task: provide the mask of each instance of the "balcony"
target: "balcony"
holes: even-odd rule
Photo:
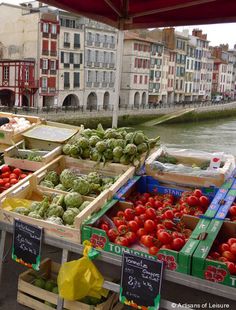
[[[49,50],[42,50],[42,55],[48,56],[49,54]]]
[[[114,87],[114,82],[110,82],[112,83],[109,83],[109,87]]]
[[[48,74],[48,69],[42,69],[42,74]]]
[[[80,64],[74,64],[73,67],[76,68],[80,68]]]
[[[57,51],[50,51],[50,56],[56,57],[57,55]]]
[[[64,42],[63,46],[66,48],[70,48],[70,43],[68,42]]]
[[[92,82],[86,82],[86,86],[88,87],[92,87]]]
[[[43,32],[42,37],[45,38],[49,38],[49,33]]]
[[[93,84],[94,87],[99,87],[100,86],[100,82],[94,82],[94,86]]]
[[[70,88],[70,83],[64,83],[64,89],[66,89]]]
[[[108,83],[106,82],[102,82],[102,87],[107,87]]]
[[[101,42],[97,41],[95,41],[95,45],[96,47],[100,47]]]
[[[108,48],[108,43],[104,42],[103,45],[104,48]]]
[[[81,45],[78,43],[74,43],[74,47],[75,49],[78,48],[76,49],[80,48]]]
[[[69,68],[70,66],[70,64],[68,63],[64,63],[64,68]]]
[[[115,64],[114,63],[110,63],[109,66],[109,68],[114,68],[115,66]]]
[[[57,34],[55,34],[51,33],[51,39],[57,39]]]
[[[48,88],[46,87],[41,87],[41,92],[44,93],[48,93]]]
[[[56,70],[50,70],[50,74],[52,75],[56,75]]]
[[[94,66],[96,67],[100,67],[100,63],[98,62],[94,62]]]
[[[51,93],[56,93],[56,88],[48,88],[48,92]]]
[[[115,48],[115,44],[113,43],[111,43],[110,46],[111,49],[114,49]]]
[[[88,61],[87,60],[86,64],[88,67],[92,67],[92,62]]]
[[[89,40],[86,41],[86,42],[88,46],[92,46],[93,45],[93,41]]]

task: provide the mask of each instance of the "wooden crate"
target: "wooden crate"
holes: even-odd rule
[[[30,269],[21,274],[20,275],[18,281],[18,288],[17,299],[18,303],[19,303],[36,310],[51,310],[52,308],[44,303],[44,301],[50,302],[55,305],[57,304],[58,294],[53,293],[43,289],[37,287],[32,284],[36,276],[42,276],[46,278],[46,279],[50,278],[56,280],[61,265],[51,261],[48,257],[47,259],[43,260],[40,267],[40,271],[36,272]],[[116,294],[111,294],[110,292],[108,299],[104,302],[96,306],[88,305],[84,303],[77,301],[64,301],[64,309],[73,310],[112,310],[116,306],[117,300]]]
[[[36,171],[43,167],[48,163],[61,154],[62,150],[61,146],[56,147],[54,150],[48,151],[41,151],[40,152],[38,147],[36,151],[38,155],[42,156],[42,161],[40,162],[31,161],[26,159],[22,159],[14,157],[18,155],[18,149],[20,153],[21,152],[24,152],[24,148],[25,144],[24,140],[23,140],[15,144],[15,146],[8,147],[4,152],[4,158],[5,164],[12,166],[15,166],[21,169],[32,171]],[[28,150],[29,149],[25,150],[27,152]]]
[[[108,163],[105,165],[102,163],[99,164],[93,161],[76,159],[68,156],[61,155],[55,159],[47,165],[38,171],[37,170],[34,174],[37,180],[38,185],[43,179],[48,171],[56,171],[59,175],[65,168],[73,168],[78,169],[81,174],[87,174],[95,171],[102,175],[107,177],[111,177],[120,176],[117,180],[109,189],[108,199],[112,198],[112,197],[119,189],[122,186],[131,178],[132,178],[135,172],[135,168],[130,166],[112,163]],[[42,190],[46,188],[39,185]]]
[[[72,242],[79,243],[81,242],[81,226],[83,222],[87,217],[93,213],[98,211],[107,201],[108,197],[108,191],[105,191],[96,198],[82,196],[84,201],[89,201],[90,203],[84,210],[77,215],[74,222],[75,228],[68,227],[63,225],[59,225],[41,220],[36,219],[23,215],[11,211],[11,208],[3,208],[2,204],[6,198],[15,198],[32,200],[37,201],[41,201],[44,196],[52,196],[56,192],[48,188],[41,189],[37,186],[35,178],[31,177],[28,181],[14,189],[8,191],[7,195],[4,196],[0,201],[1,206],[0,211],[0,220],[1,220],[10,224],[13,224],[15,218],[19,219],[27,223],[38,226],[43,227],[45,236],[52,236],[56,238],[68,240]]]
[[[218,169],[218,173],[211,176],[197,176],[185,174],[176,173],[169,171],[171,172],[160,171],[156,170],[154,166],[156,161],[158,161],[158,157],[162,154],[162,149],[159,149],[151,155],[149,157],[146,161],[145,167],[146,169],[146,174],[153,177],[161,182],[178,184],[194,186],[200,186],[207,187],[212,186],[220,187],[224,182],[227,178],[229,172],[235,164],[235,158],[231,155],[227,155],[226,158],[225,163],[223,167]],[[194,163],[200,166],[204,162],[210,159],[209,158],[184,156],[177,156],[168,151],[168,155],[173,156],[182,164],[190,166]]]
[[[15,134],[13,130],[9,131],[6,131],[0,128],[0,144],[12,145],[12,141],[16,142],[15,143],[20,141],[22,138],[22,134],[28,130],[33,128],[36,125],[42,123],[42,120],[38,117],[25,115],[21,115],[9,113],[0,112],[0,117],[16,117],[20,118],[23,117],[29,121],[32,125],[26,129],[20,132],[16,133]]]
[[[75,134],[80,130],[80,127],[75,126],[62,123],[52,122],[46,121],[42,124],[44,125],[52,127],[61,128],[63,132],[63,129],[69,129],[73,131],[72,135],[67,139],[63,141],[51,141],[42,139],[39,139],[28,136],[29,135],[28,131],[24,136],[24,138],[27,145],[30,149],[31,149],[52,150],[59,146],[62,146],[62,143],[64,143],[68,140]]]

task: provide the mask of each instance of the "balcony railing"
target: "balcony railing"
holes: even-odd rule
[[[102,82],[102,87],[107,87],[108,83],[106,82]]]
[[[74,48],[80,48],[80,44],[78,43],[74,43]]]
[[[70,42],[64,42],[64,47],[69,48],[70,46]]]
[[[86,86],[88,87],[92,87],[92,82],[86,82]]]
[[[44,55],[48,56],[49,54],[49,50],[42,50],[42,55]]]
[[[114,87],[114,82],[110,82],[112,83],[109,83],[109,87]]]
[[[98,82],[94,82],[94,87],[99,87],[100,85],[100,83]]]

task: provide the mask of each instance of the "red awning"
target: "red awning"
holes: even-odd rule
[[[44,0],[44,2],[50,5],[91,18],[98,21],[103,22],[120,29],[134,29],[143,28],[162,27],[188,25],[207,24],[217,23],[236,22],[236,0],[160,0],[78,0]]]

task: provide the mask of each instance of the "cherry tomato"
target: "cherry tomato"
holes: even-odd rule
[[[220,256],[222,257],[219,257],[218,261],[225,262],[229,261],[227,259],[227,258]]]
[[[4,178],[2,179],[4,184],[9,183],[10,179],[8,178]]]
[[[172,220],[167,219],[163,221],[163,225],[168,229],[170,229],[170,230],[174,228],[175,224]]]
[[[128,246],[129,244],[129,243],[127,238],[122,236],[118,236],[115,240],[114,243],[122,246]]]
[[[162,202],[158,200],[157,200],[154,202],[154,206],[153,207],[157,209],[158,209],[163,206]]]
[[[124,216],[124,212],[122,211],[118,211],[117,213],[117,217],[122,218],[123,220]]]
[[[10,172],[5,172],[3,173],[2,173],[1,177],[4,178],[9,178],[10,176]]]
[[[187,202],[189,205],[189,206],[193,207],[198,205],[199,203],[199,199],[195,196],[192,195],[187,198]]]
[[[222,257],[225,257],[228,261],[233,262],[235,262],[236,260],[236,256],[232,253],[229,251],[225,251],[222,253]]]
[[[121,225],[125,225],[126,223],[126,221],[125,220],[118,217],[114,217],[113,220],[114,223],[116,227],[119,227]]]
[[[236,243],[236,238],[229,238],[227,242],[230,246],[235,243]]]
[[[141,227],[143,226],[143,222],[140,218],[139,216],[135,216],[134,219],[135,222],[137,222],[138,226]]]
[[[159,249],[158,247],[154,246],[153,246],[149,248],[149,254],[152,255],[156,255],[158,253]]]
[[[152,220],[156,218],[156,212],[154,208],[148,208],[145,213],[147,217],[147,219],[152,219]]]
[[[10,172],[11,170],[9,166],[8,165],[4,165],[1,169],[1,173]]]
[[[135,211],[137,215],[140,215],[145,213],[146,212],[146,208],[142,205],[138,205],[135,207]]]
[[[152,246],[154,246],[154,237],[153,237],[149,235],[144,235],[140,238],[142,239],[140,240],[142,244],[149,248]]]
[[[236,216],[236,205],[234,205],[230,207],[229,212],[231,216]]]
[[[185,241],[181,238],[175,238],[172,240],[171,247],[172,249],[176,251],[177,251],[181,250],[185,243]]]
[[[129,243],[129,244],[133,244],[137,239],[137,237],[135,233],[130,231],[125,234],[125,238],[127,238],[127,239]]]
[[[114,242],[115,240],[119,235],[118,230],[113,228],[111,229],[109,229],[107,233],[108,237],[110,241]]]
[[[129,221],[134,219],[135,215],[135,210],[130,208],[126,208],[128,209],[125,209],[124,214],[126,220]]]
[[[218,258],[219,260],[220,254],[221,253],[219,253],[215,251],[211,253],[212,258],[217,260]]]
[[[118,232],[121,234],[126,234],[128,231],[128,226],[126,225],[120,225],[118,228]]]
[[[138,232],[136,233],[139,238],[143,237],[142,236],[147,234],[147,232],[143,229],[145,228],[140,228],[136,231]]]
[[[18,179],[18,177],[15,173],[11,173],[9,176],[10,179]]]
[[[18,176],[20,176],[21,172],[22,173],[21,169],[17,168],[15,168],[15,170],[14,168],[12,172]]]
[[[3,186],[4,184],[4,182],[1,178],[0,180],[0,186]]]
[[[4,186],[7,190],[7,188],[11,187],[11,185],[8,181],[7,184],[6,182]]]
[[[14,178],[13,178],[11,179],[10,180],[10,184],[17,184],[18,182],[18,180]]]
[[[20,179],[23,179],[27,177],[27,174],[21,174],[20,177]]]
[[[137,222],[133,220],[133,221],[128,222],[128,226],[131,231],[135,232],[140,228]]]
[[[170,244],[172,240],[172,236],[167,232],[165,231],[161,231],[157,236],[158,240],[164,244]]]
[[[146,212],[145,214],[141,214],[139,217],[142,222],[144,223],[147,219]]]
[[[173,220],[174,216],[174,214],[172,210],[168,210],[164,212],[164,216],[166,220],[167,219]]]
[[[230,247],[230,252],[235,255],[236,255],[236,243],[233,243]]]
[[[219,245],[218,249],[221,254],[225,251],[229,251],[230,250],[230,246],[226,243],[223,243]]]
[[[201,190],[199,189],[195,189],[193,193],[193,195],[199,198],[203,195]]]
[[[204,196],[201,196],[199,199],[199,201],[200,205],[204,208],[206,208],[210,205],[210,201],[208,197]]]
[[[108,232],[109,228],[109,225],[105,223],[102,223],[101,225],[101,229],[107,232]]]
[[[145,221],[144,224],[144,229],[148,232],[153,232],[155,230],[156,226],[154,221],[149,219]]]
[[[229,271],[229,273],[233,275],[236,274],[236,268],[234,263],[230,262],[226,262],[227,267]]]

